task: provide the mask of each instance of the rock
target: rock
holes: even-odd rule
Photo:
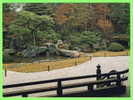
[[[80,53],[77,51],[71,50],[59,49],[61,55],[64,56],[71,57],[75,58],[80,56]]]
[[[33,46],[35,47],[30,47],[26,49],[23,51],[22,52],[22,56],[25,57],[34,57],[41,53],[45,52],[47,48],[45,47],[37,47]]]

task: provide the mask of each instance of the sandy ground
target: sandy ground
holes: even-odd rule
[[[46,80],[58,78],[70,77],[75,76],[80,76],[94,74],[96,73],[96,67],[99,63],[101,65],[102,73],[105,73],[115,69],[115,70],[120,71],[124,70],[128,68],[129,68],[129,56],[118,56],[116,57],[96,57],[92,58],[92,60],[79,65],[67,68],[54,70],[47,72],[49,71],[42,72],[26,73],[21,73],[17,72],[7,71],[7,75],[8,76],[4,77],[4,85],[19,83],[35,81]],[[28,86],[26,87],[14,89],[16,90],[20,90],[29,88],[33,88],[33,86]],[[44,95],[44,93],[39,93],[41,94],[32,94],[29,96],[37,96]],[[6,89],[3,91],[7,92],[15,90],[12,88],[10,89]],[[53,84],[54,83],[46,85],[45,86],[51,86],[56,85],[55,83]],[[34,86],[34,88],[39,86],[40,87],[44,87],[44,85],[45,84],[41,85]],[[125,83],[128,87],[130,82],[129,82],[128,82]],[[57,92],[55,91],[50,93],[52,93],[52,94]],[[85,87],[81,88],[84,89],[88,89]],[[70,91],[70,90],[67,91],[63,91],[66,92],[66,93]],[[74,81],[72,82],[76,82],[78,81]],[[80,81],[82,80],[77,80]],[[66,84],[68,83],[63,83]],[[86,81],[88,81],[87,79]],[[74,89],[73,90],[74,92]],[[75,90],[76,92],[76,89]]]

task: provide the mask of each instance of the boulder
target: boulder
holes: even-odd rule
[[[30,47],[22,51],[22,56],[25,57],[34,57],[40,54],[41,53],[45,52],[47,48],[45,47],[37,47],[33,46],[35,47]]]
[[[80,53],[77,51],[71,50],[59,49],[60,55],[64,56],[71,57],[75,58],[80,56]]]

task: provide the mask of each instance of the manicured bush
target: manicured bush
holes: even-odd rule
[[[113,43],[112,42],[108,48],[109,51],[123,51],[125,49],[124,46],[121,45],[121,44],[114,42]]]

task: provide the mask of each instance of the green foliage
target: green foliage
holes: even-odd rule
[[[123,51],[125,49],[124,46],[121,45],[121,44],[114,42],[113,43],[112,42],[108,48],[109,51]]]
[[[10,8],[11,4],[7,3],[9,4],[3,4],[3,9],[5,12],[9,12],[11,9]]]
[[[95,24],[94,26],[97,17],[95,12],[94,11],[93,7],[92,9],[90,5],[91,4],[83,4],[85,5],[81,4],[77,4],[79,5],[74,6],[72,10],[71,10],[64,14],[68,17],[68,19],[65,23],[65,27],[63,28],[68,29],[69,29],[69,30],[78,32],[87,31],[95,28]]]
[[[48,55],[46,56],[51,55],[59,55],[59,51],[56,49],[55,45],[51,45],[47,47],[49,48],[46,49],[46,51]]]
[[[21,4],[21,8],[23,5],[23,9],[20,11],[14,12],[17,14],[16,15],[13,21],[8,25],[10,27],[3,26],[5,27],[9,30],[9,34],[13,36],[15,36],[9,39],[10,47],[13,48],[15,46],[20,49],[24,49],[29,46],[42,46],[46,43],[48,42],[52,43],[56,43],[58,40],[67,41],[66,45],[69,44],[68,49],[72,49],[76,50],[87,51],[99,50],[106,49],[108,44],[113,40],[111,35],[116,34],[116,35],[120,33],[123,34],[128,34],[128,36],[130,32],[129,13],[129,5],[127,4],[71,4],[55,4],[29,3],[27,4]],[[11,10],[16,9],[20,7],[19,4],[6,4],[8,5],[4,5],[4,11],[7,12]],[[49,53],[53,54],[57,51],[52,47],[50,47],[48,51]],[[114,47],[110,46],[108,50],[115,50]],[[104,30],[104,31],[98,26],[99,24],[101,25]],[[105,10],[102,8],[105,7],[109,9]],[[62,5],[63,7],[59,8]],[[15,5],[14,7],[11,5]],[[99,12],[99,16],[97,16],[98,14]],[[7,39],[4,40],[8,40],[8,37]],[[7,19],[10,20],[10,18]],[[16,42],[13,41],[16,40]],[[104,25],[107,24],[109,25]],[[118,38],[120,37],[119,35]],[[110,44],[113,45],[115,44]],[[120,46],[115,46],[118,47]]]
[[[14,58],[8,54],[3,54],[3,60],[4,64],[6,61],[6,63],[9,62],[13,62],[14,60]]]
[[[39,43],[37,42],[40,42],[40,40],[50,40],[55,41],[57,40],[59,36],[54,30],[54,22],[52,17],[46,15],[42,16],[39,16],[31,12],[26,11],[22,11],[18,13],[17,18],[17,19],[12,22],[9,27],[10,31],[10,33],[15,34],[17,36],[22,36],[24,40],[28,45],[31,44],[35,45]]]
[[[23,49],[22,56],[23,57],[34,57],[38,55],[43,52],[43,54],[46,50],[46,48],[44,46],[43,48],[35,46],[29,46],[29,47],[24,50]]]
[[[23,50],[21,54],[23,58],[24,57],[34,57],[40,55],[48,55],[46,56],[53,55],[58,55],[58,53],[59,53],[54,44],[50,45],[47,45],[42,47],[36,46],[30,46]]]
[[[80,41],[91,45],[92,45],[98,42],[101,38],[100,39],[100,34],[96,32],[86,31],[82,32],[81,35],[82,41]]]
[[[28,3],[30,4],[26,4],[23,9],[27,11],[33,12],[34,13],[38,15],[48,15],[52,16],[53,14],[53,8],[51,7],[54,7],[52,3],[52,5],[48,4],[43,3],[45,4],[39,3]]]
[[[97,32],[86,31],[79,33],[75,33],[75,35],[72,35],[70,39],[71,39],[71,43],[72,43],[71,49],[74,49],[75,47],[79,47],[80,49],[84,51],[86,49],[90,50],[89,51],[95,48],[94,45],[98,43],[99,43],[100,39],[101,41],[101,37],[100,33]]]
[[[129,4],[116,4],[118,5],[114,4],[111,4],[110,7],[111,11],[110,12],[110,17],[115,27],[115,32],[124,34],[125,33],[129,33],[129,30],[127,30],[131,27],[129,25],[130,19],[130,11],[129,6],[130,8]]]
[[[128,23],[128,25],[126,31],[127,34],[130,34],[130,23]]]

